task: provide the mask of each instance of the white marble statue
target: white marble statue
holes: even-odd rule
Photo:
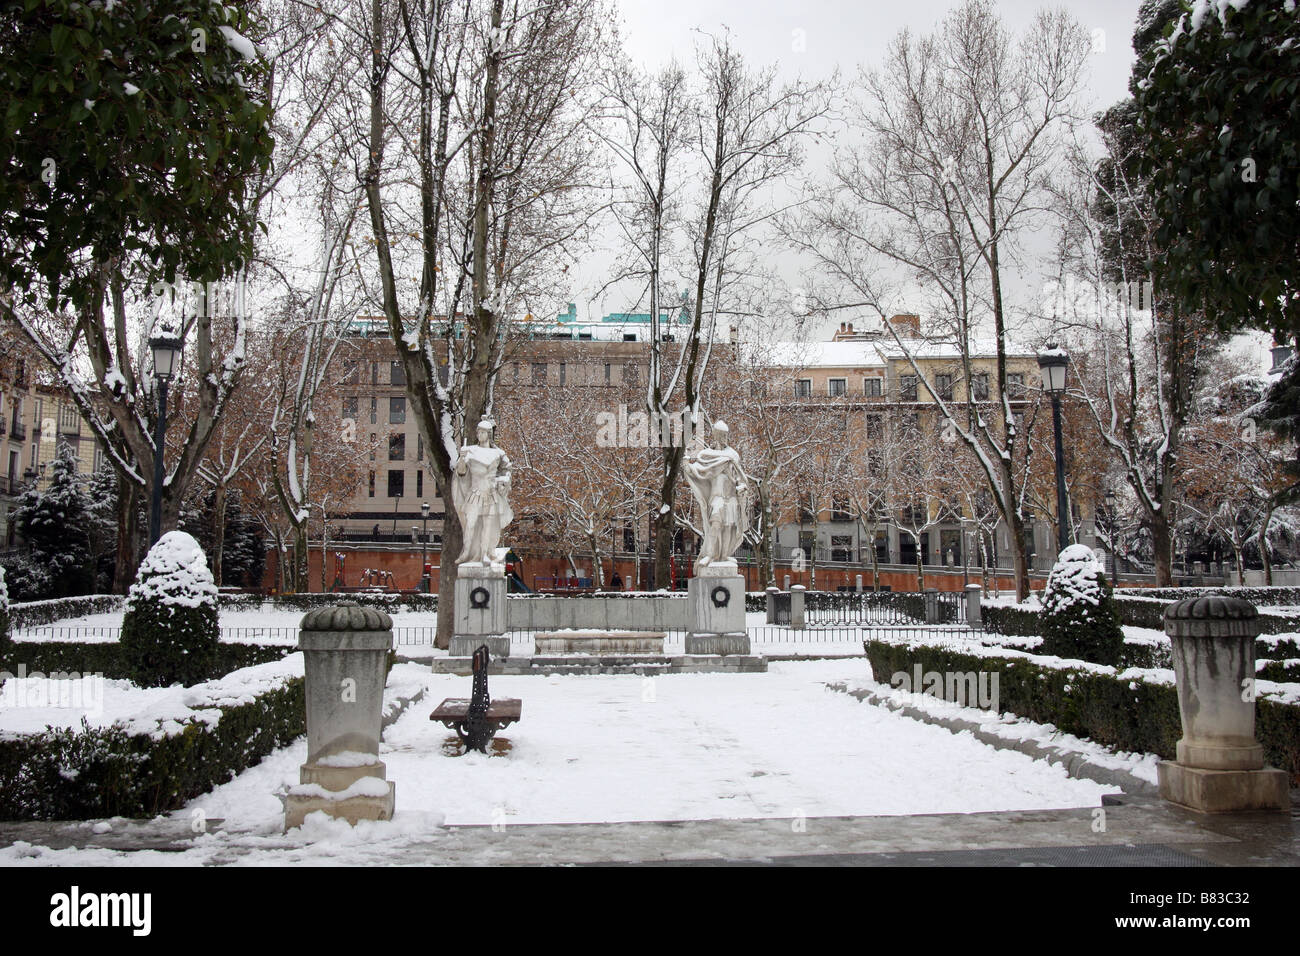
[[[698,505],[704,528],[704,536],[695,565],[695,574],[712,565],[717,570],[720,565],[734,570],[733,554],[740,545],[749,526],[751,497],[747,477],[742,470],[738,453],[727,444],[729,430],[724,421],[717,421],[712,428],[716,447],[705,447],[689,454],[683,469]]]
[[[502,531],[514,517],[508,499],[511,486],[511,464],[504,452],[493,445],[494,422],[485,418],[477,426],[477,443],[461,447],[453,477],[453,496],[463,533],[463,546],[457,561],[458,565],[493,566]]]

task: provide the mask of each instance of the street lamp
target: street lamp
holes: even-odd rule
[[[421,590],[425,593],[429,593],[431,583],[427,563],[427,544],[428,540],[427,529],[427,523],[430,510],[429,502],[422,502],[421,507],[423,522],[422,540],[421,581]]]
[[[161,535],[161,517],[162,497],[165,469],[165,447],[167,394],[169,382],[174,376],[182,350],[182,340],[166,333],[149,338],[149,344],[152,354],[155,378],[158,386],[158,413],[155,438],[154,477],[150,522],[150,545],[155,544]]]
[[[1066,490],[1060,404],[1060,398],[1065,389],[1068,355],[1054,343],[1049,343],[1045,351],[1038,356],[1037,360],[1040,368],[1044,390],[1051,396],[1053,411],[1058,521],[1058,550],[1063,551],[1068,545]]]

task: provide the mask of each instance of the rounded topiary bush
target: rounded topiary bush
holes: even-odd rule
[[[1090,549],[1082,545],[1071,545],[1062,551],[1050,574],[1041,598],[1044,610],[1041,616],[1042,643],[1039,653],[1115,666],[1120,664],[1124,645],[1122,627],[1111,585]]]
[[[131,679],[140,686],[166,686],[177,682],[187,685],[212,678],[220,639],[217,590],[202,549],[193,537],[183,532],[170,532],[159,539],[145,558],[128,593],[120,644]]]

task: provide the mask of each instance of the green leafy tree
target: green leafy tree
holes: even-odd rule
[[[48,305],[83,307],[103,292],[98,265],[130,258],[145,262],[169,283],[179,274],[204,281],[220,279],[248,258],[253,230],[248,201],[254,173],[265,168],[271,154],[270,105],[259,94],[269,67],[239,30],[247,27],[248,9],[200,0],[135,0],[113,4],[67,0],[26,0],[5,5],[0,13],[0,160],[0,280],[11,294],[34,303],[43,287]]]
[[[1300,170],[1300,21],[1293,0],[1260,0],[1241,6],[1204,2],[1176,4],[1163,0],[1144,3],[1134,44],[1138,57],[1131,82],[1143,144],[1139,165],[1150,186],[1158,223],[1153,269],[1164,290],[1190,309],[1201,309],[1224,330],[1255,328],[1272,332],[1278,341],[1300,343]],[[1289,438],[1300,437],[1300,407],[1293,400],[1300,387],[1300,364],[1293,363],[1257,412],[1266,423]],[[1300,462],[1292,460],[1292,475],[1300,478]]]

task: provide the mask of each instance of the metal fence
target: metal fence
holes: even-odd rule
[[[15,632],[14,638],[25,641],[59,641],[72,643],[89,640],[112,642],[120,640],[122,627],[118,626],[97,626],[93,625],[71,626],[50,625],[22,629]],[[296,644],[300,628],[296,627],[221,627],[221,641],[229,643],[244,643],[258,641],[280,644]],[[436,626],[393,627],[395,645],[433,645],[437,631]]]
[[[983,632],[966,626],[914,624],[910,625],[871,625],[829,626],[799,629],[771,625],[750,627],[748,632],[752,646],[787,644],[852,644],[861,652],[863,642],[874,639],[894,641],[911,640],[950,640],[957,645],[979,642]]]
[[[935,601],[935,624],[948,625],[964,623],[966,619],[966,600],[963,592],[864,592],[810,592],[805,593],[805,622],[808,627],[922,625],[929,623],[926,608],[927,599]],[[788,615],[783,621],[778,607],[776,623],[788,623]]]

